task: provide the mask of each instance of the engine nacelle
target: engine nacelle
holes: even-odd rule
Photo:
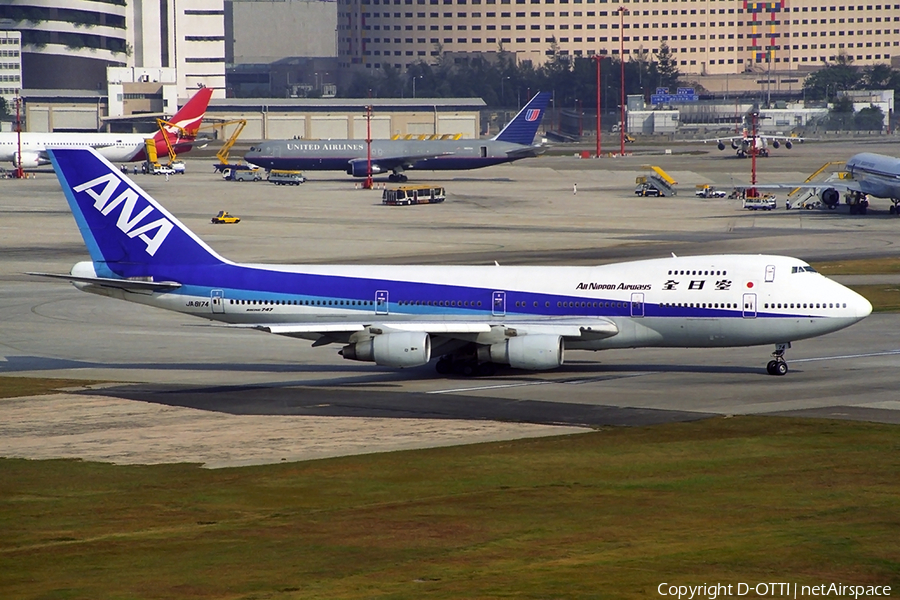
[[[717,144],[717,148],[721,151],[725,149],[725,145],[723,142],[719,141]]]
[[[430,336],[424,332],[399,332],[377,335],[368,340],[345,346],[340,353],[345,359],[374,362],[380,366],[399,367],[413,367],[427,364],[431,358],[431,345]]]
[[[22,168],[34,168],[45,165],[50,164],[49,160],[43,157],[39,153],[31,152],[23,152],[21,155],[21,165],[19,163],[19,155],[17,151],[13,156],[13,164],[17,167],[21,166]]]
[[[772,144],[773,148],[778,149],[780,146],[780,142],[777,140],[773,140]]]
[[[823,190],[818,194],[822,202],[827,206],[832,207],[838,205],[840,201],[840,193],[836,189],[832,188],[828,188]]]
[[[786,141],[785,143],[785,147],[788,149],[790,149],[793,147],[793,143],[790,141]]]
[[[349,162],[346,173],[355,177],[368,177],[368,165],[366,159],[356,159]],[[377,164],[373,163],[371,167],[372,171],[372,174],[378,174],[384,172]]]
[[[564,363],[564,341],[561,336],[547,335],[525,335],[510,338],[504,342],[478,348],[478,360],[511,365],[514,368],[530,370],[545,370],[557,368]]]
[[[740,147],[740,143],[736,140],[732,140],[731,145],[732,149],[736,150]]]

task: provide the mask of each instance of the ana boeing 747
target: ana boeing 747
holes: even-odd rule
[[[354,266],[238,264],[220,256],[149,195],[92,149],[55,149],[48,152],[91,259],[76,264],[69,274],[32,273],[68,280],[84,291],[293,338],[312,340],[313,346],[340,345],[343,358],[392,367],[416,367],[435,360],[438,373],[492,374],[498,364],[529,370],[553,369],[563,364],[567,351],[642,347],[713,348],[775,344],[775,351],[766,368],[771,375],[784,375],[788,369],[784,353],[793,341],[812,338],[848,327],[869,315],[873,306],[857,293],[821,275],[802,260],[784,256],[756,255],[715,255],[666,258],[588,267],[470,266]]]
[[[0,133],[0,161],[11,161],[13,165],[28,169],[50,164],[46,149],[52,147],[92,147],[109,160],[117,163],[141,161],[146,160],[145,141],[149,136],[155,140],[157,155],[164,156],[168,151],[162,131],[157,131],[154,135],[110,133],[76,133],[54,132],[45,133],[21,132],[21,161],[20,156],[18,133]],[[212,88],[201,88],[194,95],[172,118],[170,122],[177,127],[167,125],[163,128],[176,153],[182,154],[190,150],[207,108],[212,92]]]
[[[406,170],[462,170],[475,169],[514,161],[539,155],[543,150],[540,146],[534,146],[533,142],[552,94],[544,92],[534,96],[529,102],[499,134],[488,140],[372,140],[370,150],[365,140],[272,140],[253,146],[244,158],[247,162],[269,170],[278,169],[316,171],[341,171],[356,177],[366,177],[369,172],[369,152],[371,155],[371,174],[376,175],[388,172],[390,181],[407,181]]]

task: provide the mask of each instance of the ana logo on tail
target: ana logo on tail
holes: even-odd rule
[[[147,219],[154,211],[153,205],[147,205],[135,215],[139,194],[128,186],[117,196],[112,198],[122,182],[114,173],[109,173],[74,187],[73,191],[78,193],[85,192],[94,199],[94,208],[107,218],[115,208],[121,206],[116,223],[117,227],[130,238],[139,237],[146,245],[146,252],[153,257],[173,228],[173,224],[167,219],[162,217],[147,223]],[[151,237],[150,232],[155,232]]]

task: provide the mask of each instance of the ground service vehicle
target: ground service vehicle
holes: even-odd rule
[[[226,179],[242,182],[245,181],[258,181],[262,179],[263,172],[262,169],[256,168],[252,169],[231,169],[229,175]]]
[[[635,190],[635,194],[639,196],[645,196],[643,197],[652,196],[657,197],[662,195],[660,190],[655,186],[650,183],[645,182],[638,185]]]
[[[777,197],[773,195],[762,195],[764,196],[752,197],[745,197],[742,202],[742,208],[750,210],[772,210],[776,208]]]
[[[216,224],[234,224],[240,222],[240,218],[229,214],[227,211],[219,211],[216,216],[211,219],[211,223]]]
[[[406,205],[419,204],[440,203],[444,201],[446,197],[444,188],[440,186],[418,185],[410,185],[384,190],[382,200],[383,204],[390,205]]]
[[[728,194],[724,191],[718,190],[713,187],[709,185],[699,185],[695,195],[701,198],[725,198]]]
[[[156,165],[151,167],[151,173],[154,175],[173,175],[177,172],[175,169],[169,166],[163,165]]]
[[[301,171],[293,170],[276,170],[274,169],[269,172],[268,181],[277,185],[298,185],[305,182],[306,180]]]

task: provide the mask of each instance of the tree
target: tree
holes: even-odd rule
[[[827,101],[836,96],[838,90],[846,90],[859,89],[863,80],[863,76],[859,69],[851,64],[853,59],[844,53],[837,56],[835,63],[815,72],[808,76],[804,83],[804,90],[807,97],[811,99],[823,99]]]
[[[10,115],[9,105],[5,98],[0,97],[0,118],[6,117]]]
[[[655,72],[658,84],[656,87],[668,87],[672,93],[678,87],[681,74],[677,66],[677,61],[666,42],[662,42],[656,53]]]
[[[858,130],[877,131],[881,131],[884,127],[884,114],[880,107],[874,106],[861,109],[854,116],[854,124]]]

